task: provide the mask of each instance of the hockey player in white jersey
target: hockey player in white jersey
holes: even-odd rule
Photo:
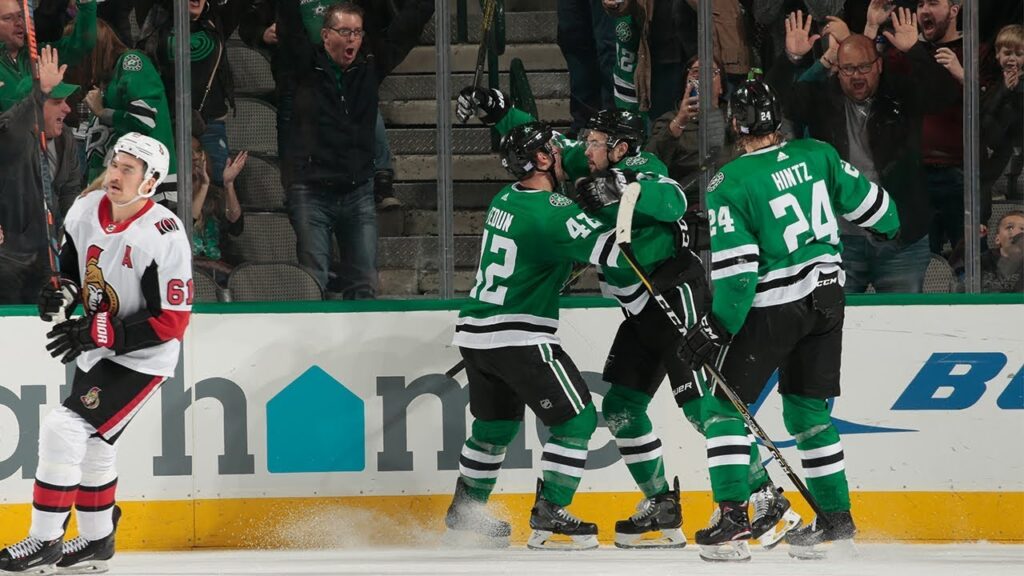
[[[77,361],[70,396],[46,416],[40,430],[39,458],[34,487],[31,527],[27,538],[0,551],[0,572],[45,573],[94,573],[106,571],[106,562],[114,555],[114,538],[121,510],[115,505],[116,474],[116,442],[130,421],[166,379],[174,374],[192,303],[191,250],[180,220],[170,211],[149,199],[168,172],[170,154],[160,141],[131,132],[118,140],[103,179],[103,188],[80,196],[67,213],[60,257],[62,274],[60,290],[48,284],[40,293],[39,312],[44,321],[59,321],[48,334],[47,351],[65,363]],[[76,508],[79,537],[64,542],[65,526],[72,506]],[[82,302],[84,315],[63,321]]]

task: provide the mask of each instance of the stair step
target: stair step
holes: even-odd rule
[[[458,154],[453,156],[453,180],[509,180],[510,176],[501,165],[497,154],[478,155],[470,155]],[[403,181],[437,181],[437,154],[429,155],[399,155],[394,158],[395,179]]]
[[[421,271],[413,269],[379,270],[379,295],[386,297],[435,296],[439,293],[440,275],[437,271]],[[475,283],[476,268],[455,269],[453,280],[453,285],[456,297],[466,296]]]
[[[494,195],[512,180],[509,178],[504,181],[462,181],[454,182],[453,191],[453,203],[456,210],[482,210],[488,207]],[[436,210],[437,204],[437,187],[435,182],[400,182],[395,184],[395,194],[408,209]]]
[[[434,210],[407,209],[404,213],[405,220],[404,225],[404,235],[423,235],[437,236],[438,232],[438,212]],[[452,215],[454,235],[459,236],[480,235],[483,234],[485,210],[455,210]]]
[[[401,101],[416,100],[435,100],[437,92],[435,74],[423,74],[419,75],[388,76],[382,83],[380,89],[380,101],[397,100]],[[527,67],[528,79],[535,99],[556,99],[569,97],[569,88],[568,71],[552,72],[533,72]],[[455,73],[450,76],[450,85],[454,99],[462,88],[471,84],[473,79],[472,73]],[[499,87],[506,92],[509,86],[508,73],[504,72],[499,75]]]
[[[505,27],[507,43],[554,43],[557,39],[557,19],[555,11],[523,12],[510,12],[506,11]],[[478,13],[468,15],[467,23],[468,41],[472,43],[479,43],[481,34],[481,24],[482,16]],[[433,44],[435,40],[435,26],[432,20],[425,29],[419,41],[424,44]],[[453,15],[450,24],[451,37],[454,43],[457,30],[456,20]]]
[[[379,269],[397,269],[408,268],[420,270],[438,270],[438,236],[422,236],[382,237],[378,239],[377,259]],[[454,252],[455,266],[459,268],[473,268],[478,264],[480,239],[478,236],[456,236],[454,240],[455,248]]]
[[[392,155],[413,154],[435,154],[436,148],[437,129],[432,128],[392,128],[387,130],[389,144]],[[452,136],[452,153],[457,154],[486,154],[491,152],[491,129],[481,126],[476,127],[454,128]]]
[[[436,100],[406,100],[381,101],[380,106],[386,124],[390,126],[400,125],[407,126],[430,126],[436,124],[437,115]],[[540,118],[553,125],[568,125],[570,121],[569,102],[566,95],[566,99],[556,100],[552,99],[536,101]],[[466,126],[480,126],[480,121],[473,117]],[[455,122],[455,105],[454,101],[450,104],[452,121]]]
[[[567,64],[558,46],[554,44],[510,44],[499,58],[499,70],[509,70],[511,59],[519,58],[532,70],[566,70]],[[414,48],[402,62],[392,73],[397,74],[422,73],[434,73],[436,69],[436,51],[434,46],[419,46]],[[452,72],[474,72],[478,54],[478,45],[463,44],[451,46],[449,61]]]

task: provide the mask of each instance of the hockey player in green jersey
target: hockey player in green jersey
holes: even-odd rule
[[[714,298],[712,310],[684,339],[678,354],[697,367],[713,360],[728,383],[747,404],[756,400],[772,373],[778,368],[784,425],[796,441],[808,487],[825,516],[786,535],[793,557],[822,557],[815,545],[826,541],[851,540],[855,534],[840,437],[831,420],[827,400],[839,395],[844,299],[844,281],[837,215],[866,229],[881,242],[894,239],[900,227],[895,205],[885,190],[864,178],[829,145],[812,139],[785,141],[779,131],[782,112],[767,84],[749,79],[731,97],[729,117],[744,155],[726,165],[711,181],[707,197],[711,239]],[[751,443],[740,414],[720,390],[705,399],[705,418],[714,422],[706,428],[709,471],[717,510],[708,528],[696,532],[703,558],[713,560],[748,560],[746,541],[751,535],[745,503],[751,494],[745,463]]]
[[[530,523],[533,532],[527,545],[532,548],[553,548],[552,535],[570,536],[573,549],[597,547],[597,525],[579,520],[564,509],[573,499],[585,466],[589,440],[597,425],[597,415],[585,382],[557,339],[559,290],[569,276],[574,261],[614,267],[628,266],[616,247],[614,229],[585,214],[567,197],[555,192],[565,177],[552,130],[542,123],[530,123],[516,127],[501,140],[502,164],[519,181],[498,192],[487,213],[476,283],[460,313],[453,341],[465,359],[470,391],[470,408],[475,420],[460,459],[460,478],[445,522],[450,530],[477,534],[492,543],[505,544],[510,533],[509,523],[493,518],[482,509],[493,488],[508,446],[518,432],[527,405],[552,432],[542,452],[543,479],[539,481]],[[646,229],[637,231],[646,257],[674,252],[674,238]]]
[[[616,523],[615,545],[626,548],[685,547],[678,485],[670,486],[666,477],[660,438],[655,434],[647,410],[657,390],[667,376],[676,402],[689,422],[703,435],[702,397],[707,385],[705,375],[679,359],[675,352],[678,333],[631,269],[598,267],[602,293],[619,301],[626,317],[618,329],[603,372],[603,379],[612,384],[602,403],[603,415],[631,474],[644,496],[633,515]],[[576,192],[594,218],[612,227],[617,211],[603,209],[619,200],[615,190],[633,179],[642,185],[635,226],[651,226],[676,239],[675,251],[641,260],[686,326],[692,326],[709,308],[710,296],[702,261],[690,248],[691,239],[698,235],[696,220],[686,216],[686,196],[676,183],[667,177],[667,168],[655,155],[641,151],[644,141],[643,118],[626,110],[603,110],[588,120],[582,141],[555,136],[562,148],[567,177],[576,179]],[[496,122],[500,132],[533,118],[508,105],[501,91],[469,88],[463,90],[459,100],[460,113],[475,114],[486,123]],[[765,494],[764,512],[757,538],[767,533],[774,539],[782,535],[770,530],[788,513],[787,527],[800,521],[783,497],[777,494],[762,466],[755,446],[750,453],[751,479]],[[655,219],[642,213],[658,214]]]

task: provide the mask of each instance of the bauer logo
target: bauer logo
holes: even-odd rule
[[[267,431],[267,466],[270,473],[357,472],[365,469],[365,416],[363,400],[318,366],[312,366],[272,398],[266,405]]]

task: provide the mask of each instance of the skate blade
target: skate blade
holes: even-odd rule
[[[586,550],[597,549],[599,545],[596,535],[587,535],[571,536],[556,534],[550,531],[534,530],[527,542],[527,548],[535,550]]]
[[[657,549],[684,548],[688,541],[680,528],[674,529],[664,529],[660,531],[654,531],[642,534],[628,534],[616,533],[616,535],[614,543],[616,547],[624,549]]]
[[[747,541],[739,541],[737,542],[729,542],[717,545],[701,545],[699,554],[702,560],[710,562],[736,562],[749,561],[751,557]]]
[[[443,547],[455,549],[500,549],[509,547],[510,541],[508,536],[503,537],[499,536],[494,537],[470,531],[447,529],[443,535],[441,541]]]
[[[770,550],[777,546],[788,532],[802,526],[802,518],[794,510],[790,509],[784,513],[781,521],[767,531],[758,538],[759,543],[763,549]]]
[[[794,558],[802,560],[822,560],[827,558],[842,559],[852,559],[858,557],[859,553],[856,548],[852,539],[838,540],[827,544],[820,544],[812,546],[798,546],[790,545],[789,550],[789,555]]]
[[[93,560],[84,562],[68,567],[58,567],[56,573],[60,575],[83,574],[99,574],[108,572],[109,568],[107,561],[101,560]]]

